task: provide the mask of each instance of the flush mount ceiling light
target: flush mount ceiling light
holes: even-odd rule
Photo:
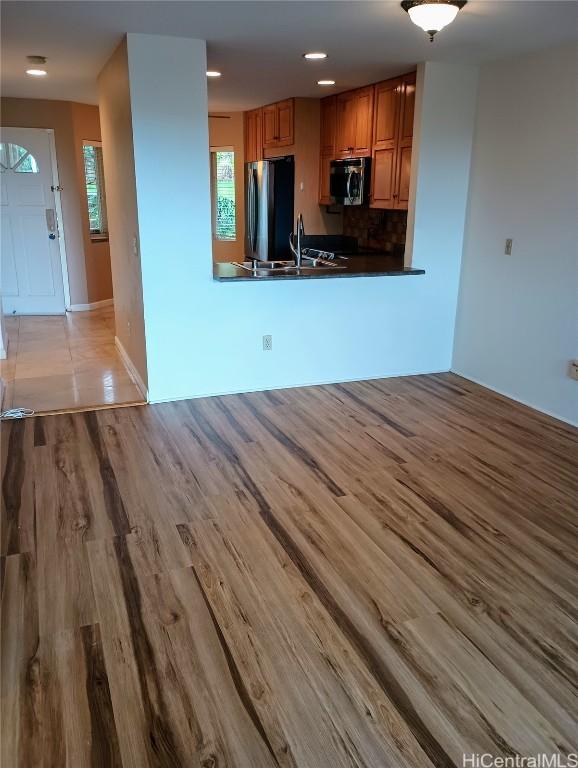
[[[324,80],[320,80],[316,83],[320,86],[331,86],[335,85],[336,80],[325,79]]]
[[[210,78],[217,78],[221,77],[221,72],[214,70],[210,70],[206,72],[206,76]]]
[[[303,58],[307,59],[308,60],[320,60],[328,58],[328,54],[323,52],[309,52],[303,54]]]
[[[454,20],[459,10],[466,5],[467,0],[403,0],[401,3],[402,8],[408,13],[413,23],[422,28],[429,36],[432,43],[434,35]]]
[[[28,55],[26,58],[29,64],[34,65],[34,66],[26,70],[26,74],[35,77],[43,77],[47,75],[47,71],[40,66],[46,64],[46,57],[38,55]]]

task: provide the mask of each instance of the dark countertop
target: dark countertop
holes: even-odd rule
[[[402,257],[372,252],[356,252],[358,253],[345,254],[348,258],[346,267],[342,269],[319,269],[303,267],[299,274],[281,272],[265,275],[255,275],[248,271],[231,263],[214,263],[213,268],[213,278],[218,281],[256,281],[313,279],[392,276],[419,275],[425,274],[425,270],[421,269],[404,267]]]

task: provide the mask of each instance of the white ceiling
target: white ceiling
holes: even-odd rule
[[[222,79],[208,83],[211,110],[242,110],[290,96],[316,96],[330,92],[315,85],[318,78],[329,77],[336,80],[338,91],[397,75],[424,59],[463,62],[474,62],[505,58],[578,38],[578,2],[550,0],[470,0],[452,25],[440,33],[431,45],[422,31],[412,24],[397,0],[369,2],[362,0],[286,0],[186,2],[132,0],[128,2],[95,1],[69,2],[9,0],[2,3],[2,94],[6,96],[58,99],[97,103],[96,76],[126,31],[207,39],[208,65],[223,72]],[[27,54],[47,55],[49,77],[36,81],[24,74]],[[325,62],[305,62],[300,54],[313,48],[327,51],[331,57]]]

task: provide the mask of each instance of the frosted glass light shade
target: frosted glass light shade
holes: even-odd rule
[[[408,8],[408,12],[412,22],[427,32],[435,32],[439,31],[452,22],[458,13],[459,7],[448,3],[438,3],[425,3]]]

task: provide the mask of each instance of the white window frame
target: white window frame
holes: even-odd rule
[[[90,219],[89,222],[89,237],[92,242],[108,242],[109,238],[108,225],[108,215],[106,214],[107,231],[103,233],[92,233],[90,230]],[[87,146],[96,147],[102,149],[102,141],[84,139],[82,143],[83,150]],[[84,173],[85,195],[86,193],[86,171],[84,168],[84,152],[83,154],[83,165]],[[106,187],[103,188],[105,205],[106,207]],[[87,200],[87,216],[88,214],[88,198]]]
[[[216,152],[232,152],[234,157],[233,167],[235,171],[236,161],[236,152],[235,147],[231,145],[226,146],[210,146],[210,171],[211,213],[212,241],[219,243],[234,243],[238,242],[238,225],[237,218],[238,204],[236,191],[237,187],[236,171],[235,174],[234,186],[235,192],[235,239],[221,239],[216,237],[216,207],[217,201],[216,188]]]

